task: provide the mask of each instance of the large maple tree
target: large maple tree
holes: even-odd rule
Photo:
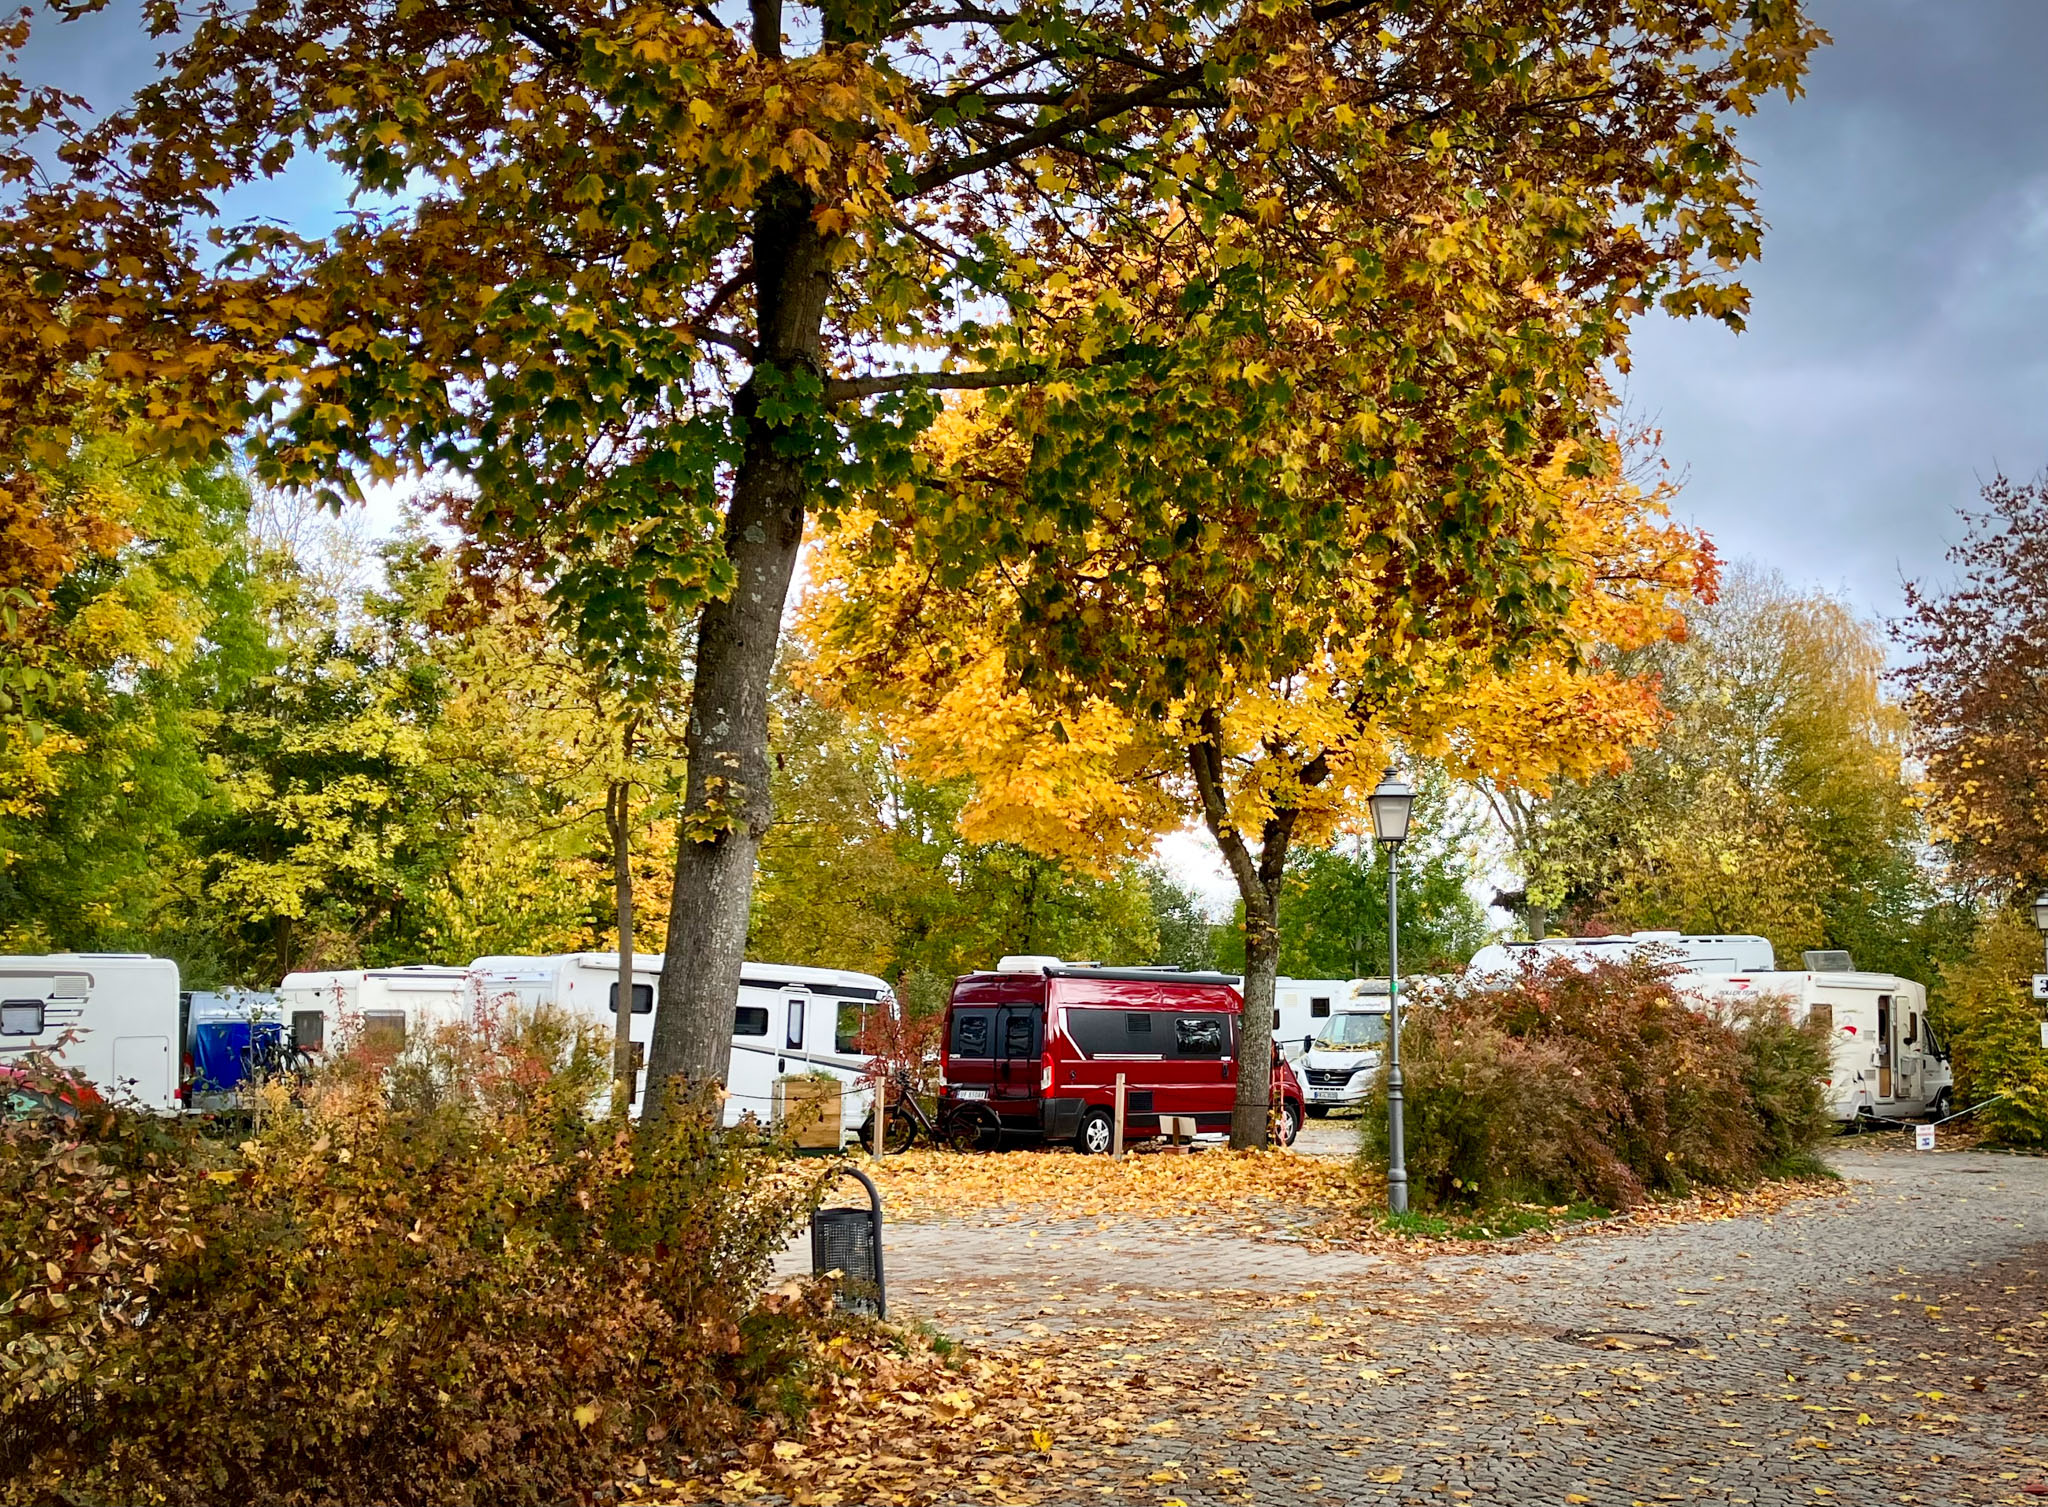
[[[0,461],[63,440],[66,374],[96,364],[165,441],[195,449],[244,442],[266,480],[351,496],[368,476],[437,475],[475,547],[536,576],[594,644],[628,662],[662,622],[697,618],[685,805],[652,1074],[721,1074],[756,853],[768,819],[767,688],[805,520],[856,490],[912,484],[911,448],[948,387],[1033,391],[1112,443],[1187,375],[1313,324],[1335,403],[1352,390],[1348,465],[1394,467],[1388,440],[1449,450],[1480,434],[1462,526],[1485,531],[1488,457],[1589,432],[1589,373],[1622,354],[1626,318],[1651,304],[1739,321],[1745,294],[1725,273],[1757,251],[1759,230],[1730,124],[1768,91],[1794,90],[1818,34],[1794,0],[1103,0],[1021,4],[944,0],[655,4],[616,0],[278,0],[186,6],[149,0],[144,10],[168,49],[148,86],[112,115],[11,79],[1,82]],[[357,191],[356,213],[327,236],[225,218],[224,196],[309,154],[326,156]],[[1266,292],[1278,287],[1314,314],[1262,334]],[[1156,286],[1135,275],[1162,248],[1198,274]],[[52,0],[56,15],[100,9],[101,0]]]

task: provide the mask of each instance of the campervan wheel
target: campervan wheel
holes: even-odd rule
[[[988,1104],[969,1103],[955,1105],[944,1128],[947,1144],[956,1151],[995,1150],[1000,1144],[1002,1127],[1000,1118]]]

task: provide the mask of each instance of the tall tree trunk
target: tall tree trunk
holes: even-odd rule
[[[1204,740],[1188,747],[1189,766],[1202,804],[1205,823],[1223,853],[1245,906],[1246,961],[1236,1087],[1230,1145],[1236,1149],[1264,1148],[1269,1142],[1275,1002],[1279,937],[1279,902],[1296,809],[1275,810],[1262,827],[1258,852],[1255,857],[1229,812],[1220,715],[1212,709],[1200,717]],[[1327,757],[1320,753],[1300,769],[1297,777],[1306,788],[1315,786],[1328,776]]]
[[[772,818],[767,741],[769,690],[783,612],[804,528],[806,459],[781,423],[760,417],[765,399],[822,375],[821,334],[830,276],[826,245],[812,221],[813,196],[793,179],[780,176],[767,186],[753,216],[753,258],[757,321],[755,369],[734,403],[744,436],[725,529],[725,547],[736,576],[730,595],[707,606],[699,622],[693,693],[685,740],[687,779],[643,1121],[654,1124],[668,1083],[679,1077],[693,1087],[722,1080],[728,1070],[733,1014],[740,982],[757,851]],[[764,37],[762,13],[776,6],[756,4],[756,33]]]

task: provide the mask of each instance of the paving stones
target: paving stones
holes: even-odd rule
[[[887,1249],[894,1306],[980,1345],[1173,1380],[1147,1394],[1172,1430],[1102,1436],[1114,1468],[1074,1482],[1074,1501],[1512,1503],[1964,1503],[2045,1500],[2023,1488],[2048,1480],[2041,1426],[2048,1421],[2048,1161],[1959,1152],[1901,1158],[1847,1149],[1843,1191],[1775,1215],[1589,1236],[1483,1255],[1406,1262],[1124,1223],[892,1227]],[[1678,1337],[1692,1345],[1591,1348],[1566,1336],[1635,1332]]]

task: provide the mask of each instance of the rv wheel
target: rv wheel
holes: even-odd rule
[[[1329,1113],[1329,1105],[1310,1105],[1307,1109],[1307,1117],[1321,1119],[1326,1117]]]
[[[1078,1130],[1076,1141],[1077,1150],[1084,1155],[1107,1155],[1112,1149],[1114,1136],[1111,1116],[1107,1111],[1096,1108],[1085,1116]]]
[[[1938,1092],[1932,1106],[1932,1115],[1935,1120],[1947,1119],[1953,1112],[1952,1090],[1944,1088]]]
[[[1301,1120],[1299,1109],[1292,1099],[1283,1101],[1279,1122],[1279,1141],[1282,1147],[1292,1146],[1298,1136]]]

